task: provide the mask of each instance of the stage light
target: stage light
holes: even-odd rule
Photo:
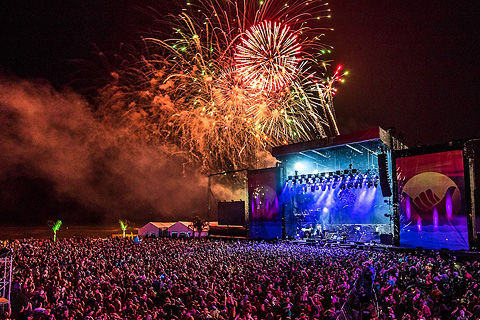
[[[355,174],[357,173],[357,169],[352,169],[352,173]]]
[[[295,166],[295,170],[302,171],[305,169],[305,165],[301,162],[297,162],[296,164],[295,162],[294,168]]]
[[[288,176],[288,180],[291,181],[293,180],[293,176]]]
[[[349,172],[349,170],[344,170],[344,174],[348,174]]]

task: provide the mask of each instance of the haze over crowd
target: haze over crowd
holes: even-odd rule
[[[57,91],[45,81],[32,81],[2,77],[0,81],[0,149],[0,196],[2,223],[38,224],[50,219],[63,219],[66,223],[87,224],[114,221],[119,218],[137,219],[167,219],[174,215],[176,219],[189,217],[193,214],[202,214],[206,204],[206,177],[184,166],[186,160],[174,146],[151,146],[139,140],[127,129],[120,130],[95,117],[92,106],[82,97],[70,90]]]

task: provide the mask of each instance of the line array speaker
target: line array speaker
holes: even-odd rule
[[[384,197],[388,197],[392,196],[392,191],[390,185],[390,180],[388,170],[388,163],[387,154],[382,153],[378,155],[378,159],[379,173],[380,183],[382,194]]]

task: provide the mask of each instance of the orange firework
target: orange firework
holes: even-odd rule
[[[109,105],[115,107],[115,113],[120,111],[120,121],[125,122],[131,118],[142,122],[150,140],[177,145],[193,162],[201,164],[205,171],[231,170],[256,167],[261,156],[273,146],[338,134],[333,104],[334,84],[342,77],[338,71],[332,76],[328,76],[328,64],[322,57],[330,53],[331,48],[320,43],[325,29],[318,27],[329,14],[329,10],[322,1],[308,1],[298,0],[287,3],[270,0],[261,1],[202,0],[196,5],[191,4],[171,22],[173,34],[165,38],[145,37],[146,51],[130,67],[118,72],[114,85],[108,87],[109,92],[105,96]],[[140,131],[138,124],[134,129]]]

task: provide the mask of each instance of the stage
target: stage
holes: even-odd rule
[[[376,241],[380,243],[380,236],[388,238],[391,245],[393,234],[392,187],[388,172],[391,167],[390,156],[390,139],[387,133],[378,127],[377,129],[360,134],[343,136],[320,146],[303,144],[297,144],[275,148],[271,153],[282,162],[282,187],[280,198],[285,219],[285,237],[291,239],[307,238],[320,236],[328,240],[363,242]]]
[[[477,250],[477,232],[478,216],[476,212],[480,206],[475,206],[476,191],[475,160],[471,140],[466,139],[439,145],[408,149],[387,131],[379,127],[359,132],[275,147],[271,153],[278,160],[277,167],[248,171],[248,188],[249,238],[254,239],[283,239],[303,241],[312,240],[324,242],[333,241],[343,243],[371,243],[410,248],[422,247],[439,250],[446,247],[452,250]]]

